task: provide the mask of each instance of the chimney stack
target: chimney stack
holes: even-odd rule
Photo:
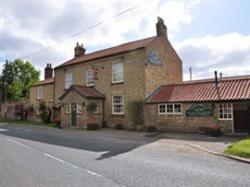
[[[45,72],[44,76],[44,80],[45,79],[53,78],[53,70],[52,65],[48,63],[46,67],[45,68],[44,74]]]
[[[165,24],[164,25],[164,20],[160,17],[158,17],[158,23],[157,21],[156,26],[157,36],[161,36],[167,38],[167,28]]]
[[[86,50],[83,45],[84,44],[79,45],[78,41],[75,48],[74,47],[75,53],[75,57],[79,57],[85,55]]]

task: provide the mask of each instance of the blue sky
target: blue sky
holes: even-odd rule
[[[88,53],[90,52],[134,40],[155,35],[155,24],[158,16],[162,17],[167,25],[169,38],[183,62],[184,74],[185,79],[188,79],[188,71],[189,67],[193,67],[194,78],[205,78],[213,76],[213,71],[217,70],[221,72],[226,76],[250,74],[250,0],[141,0],[136,2],[132,0],[122,1],[112,0],[102,1],[94,0],[90,1],[80,0],[46,0],[42,1],[22,0],[2,0],[0,3],[0,62],[4,63],[5,59],[11,60],[22,57],[48,47],[48,49],[34,55],[30,55],[25,59],[32,62],[36,67],[42,71],[46,63],[51,63],[55,66],[73,57],[73,49],[76,42],[84,43]],[[76,33],[89,27],[102,20],[106,20],[104,24],[59,44],[56,42],[66,38],[71,34]],[[142,5],[114,19],[109,19],[114,15],[130,7],[136,6],[139,2]]]

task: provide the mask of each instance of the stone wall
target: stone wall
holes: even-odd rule
[[[145,68],[145,96],[147,96],[157,89],[158,87],[162,85],[166,85],[180,83],[183,81],[182,73],[182,62],[180,58],[178,56],[171,44],[166,38],[162,37],[157,37],[146,49],[146,55],[148,58],[150,51],[155,51],[160,54],[159,55],[163,63],[160,65],[158,65],[150,64],[147,58],[147,64]]]
[[[148,126],[152,125],[158,127],[156,128],[163,131],[178,132],[199,132],[199,128],[202,127],[214,125],[216,124],[221,126],[225,133],[232,133],[233,121],[234,120],[218,120],[218,105],[214,104],[213,116],[206,116],[202,117],[194,116],[190,117],[185,115],[186,110],[190,107],[193,103],[184,104],[186,103],[182,104],[182,114],[158,114],[158,104],[146,104],[145,109],[145,115],[144,122],[145,120],[145,125]]]
[[[61,127],[62,127],[66,128],[71,127],[71,113],[66,113],[66,105],[69,104],[74,103],[78,104],[82,106],[81,113],[77,113],[76,122],[76,128],[80,128],[85,129],[88,122],[89,121],[96,121],[99,125],[101,127],[103,123],[103,101],[99,99],[87,99],[77,93],[73,90],[74,91],[71,91],[60,101],[61,105]],[[97,113],[93,113],[87,110],[87,106],[91,103],[94,103],[92,102],[97,103],[98,107],[98,111]]]

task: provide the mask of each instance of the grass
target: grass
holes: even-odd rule
[[[248,137],[248,138],[238,141],[228,147],[224,152],[226,154],[242,157],[246,158],[250,158],[250,137]]]
[[[27,125],[40,126],[44,126],[56,128],[58,126],[54,123],[46,123],[35,121],[18,120],[12,120],[4,119],[0,119],[0,123],[16,124],[19,125]]]

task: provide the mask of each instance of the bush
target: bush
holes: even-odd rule
[[[221,134],[223,134],[221,129],[220,126],[216,125],[212,125],[214,126],[205,127],[201,127],[200,130],[201,131],[210,136],[215,137],[219,137],[223,135]]]
[[[115,125],[115,129],[118,130],[123,130],[124,129],[124,125],[120,123],[119,123]]]
[[[46,123],[50,123],[51,121],[51,109],[48,107],[47,107],[45,102],[43,101],[42,100],[39,104],[39,108],[40,116],[43,122]]]
[[[144,102],[142,101],[133,101],[129,103],[129,115],[130,121],[131,121],[133,126],[138,126],[143,125],[143,112]]]
[[[151,125],[150,126],[146,126],[146,131],[149,132],[156,132],[157,130],[155,126]]]
[[[97,122],[93,120],[92,120],[88,122],[87,125],[87,130],[98,130],[99,127]]]

